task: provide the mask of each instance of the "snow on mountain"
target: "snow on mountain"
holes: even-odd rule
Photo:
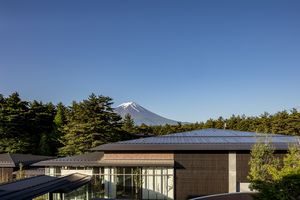
[[[122,117],[123,117],[127,114],[130,114],[134,121],[136,125],[140,125],[143,123],[147,125],[161,125],[168,124],[173,125],[178,123],[177,121],[165,118],[150,111],[144,108],[138,104],[134,102],[125,102],[127,103],[123,103],[114,109],[116,113],[117,113]]]

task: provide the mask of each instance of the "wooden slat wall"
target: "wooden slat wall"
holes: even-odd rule
[[[0,168],[0,183],[11,181],[13,177],[12,172],[13,174],[13,168]]]
[[[224,193],[228,192],[228,152],[219,152],[217,153],[176,153],[175,156],[176,167],[175,171],[176,177],[175,182],[176,188],[176,200],[183,200],[191,197],[209,195],[209,194]]]
[[[249,163],[248,165],[250,158],[250,152],[246,152],[242,153],[241,152],[237,152],[236,157],[237,155],[237,183],[242,182],[244,183],[249,182],[247,178],[249,171]]]

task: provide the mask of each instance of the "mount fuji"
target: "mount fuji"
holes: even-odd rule
[[[147,125],[163,125],[167,124],[171,125],[175,125],[178,123],[177,121],[165,118],[146,109],[138,104],[134,102],[125,102],[127,103],[123,103],[114,109],[115,112],[119,114],[123,119],[126,114],[130,114],[135,123],[135,125],[140,125],[143,123]]]

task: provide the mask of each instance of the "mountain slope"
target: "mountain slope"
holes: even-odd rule
[[[136,103],[132,102],[128,102],[120,105],[114,109],[116,113],[118,113],[123,119],[126,114],[130,114],[133,119],[135,123],[135,125],[140,125],[143,123],[147,125],[161,125],[168,124],[173,125],[178,123],[177,121],[165,118],[150,111],[144,108]]]

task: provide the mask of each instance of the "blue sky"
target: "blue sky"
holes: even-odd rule
[[[68,105],[74,100],[80,101],[93,92],[112,97],[116,105],[128,101],[134,101],[151,110],[166,117],[183,121],[200,121],[221,116],[227,117],[233,114],[257,115],[266,111],[272,113],[280,110],[300,107],[300,1],[294,0],[283,1],[269,0],[228,1],[218,0],[184,1],[129,1],[124,0],[116,1],[60,1],[26,1],[2,0],[0,4],[0,93],[7,95],[17,90],[23,98],[29,100],[37,99],[46,102],[51,101],[56,103],[61,101]]]

